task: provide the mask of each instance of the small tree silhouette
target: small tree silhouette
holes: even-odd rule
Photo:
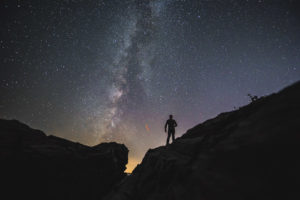
[[[251,98],[251,102],[253,102],[257,100],[259,98],[255,95],[256,96],[252,96],[251,94],[246,95],[249,96],[250,100]]]

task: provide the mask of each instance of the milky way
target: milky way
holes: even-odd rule
[[[166,137],[163,127],[169,114],[173,114],[178,124],[176,136],[180,136],[189,128],[222,112],[233,110],[249,102],[248,93],[259,96],[270,94],[300,79],[300,27],[299,4],[296,0],[268,1],[260,0],[246,1],[165,0],[56,0],[48,1],[29,0],[25,1],[1,1],[0,6],[1,27],[0,52],[0,118],[17,119],[51,134],[89,145],[113,141],[124,143],[130,150],[130,170],[143,156],[147,150],[164,144]]]

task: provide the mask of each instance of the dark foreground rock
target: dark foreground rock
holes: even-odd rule
[[[90,200],[95,199],[99,200],[118,182],[125,176],[124,172],[128,157],[128,151],[125,146],[115,143],[105,143],[92,147],[86,146],[53,136],[47,136],[42,132],[31,128],[15,120],[0,120],[0,165],[1,199],[20,199],[73,200],[86,199]]]
[[[226,199],[230,200],[277,199],[300,199],[300,82],[276,94],[261,98],[238,110],[222,114],[191,129],[171,145],[150,150],[146,154],[141,164],[133,171],[132,175],[123,180],[106,198],[106,200],[181,200],[185,199],[210,200]]]

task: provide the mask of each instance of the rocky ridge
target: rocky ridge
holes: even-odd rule
[[[198,125],[188,131],[171,145],[148,150],[141,164],[136,167],[131,176],[124,179],[105,199],[110,200],[180,200],[184,199],[211,200],[228,199],[232,200],[249,199],[300,199],[300,160],[299,156],[300,148],[300,81],[276,94],[260,98],[237,110],[221,114],[215,118]]]

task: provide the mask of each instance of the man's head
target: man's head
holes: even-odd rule
[[[172,119],[173,117],[173,115],[169,115],[169,118]]]

